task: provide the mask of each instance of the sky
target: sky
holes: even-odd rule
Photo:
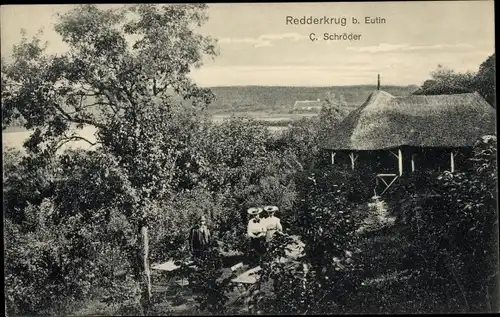
[[[218,39],[219,55],[214,59],[207,59],[202,67],[192,71],[191,76],[196,83],[204,87],[246,85],[287,86],[327,86],[376,84],[377,74],[380,73],[382,85],[420,85],[439,64],[460,72],[477,70],[481,62],[494,52],[494,4],[492,0],[474,1],[365,2],[351,3],[267,3],[209,4],[208,15],[210,20],[197,31]],[[74,5],[9,5],[0,7],[1,54],[8,57],[14,44],[19,41],[22,27],[26,30],[28,36],[34,36],[41,27],[44,31],[42,39],[49,42],[48,53],[57,53],[68,49],[53,29],[56,13],[69,11]],[[347,18],[347,24],[287,25],[287,18],[310,18]],[[355,34],[361,37],[356,40],[323,40],[323,33],[336,34]],[[385,23],[365,24],[365,17],[385,19]],[[352,24],[353,17],[359,20],[359,24]]]

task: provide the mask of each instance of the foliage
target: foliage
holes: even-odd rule
[[[277,138],[276,142],[276,146],[282,150],[289,149],[297,157],[298,161],[304,169],[308,170],[314,167],[320,159],[321,153],[320,143],[323,137],[329,133],[348,113],[346,105],[337,102],[332,98],[326,100],[326,105],[322,107],[320,112],[316,117],[304,118],[294,123]]]
[[[491,238],[498,229],[496,214],[496,138],[483,138],[475,148],[475,171],[431,176],[421,183],[410,183],[388,203],[400,215],[406,216],[400,233],[390,240],[392,246],[381,252],[386,232],[363,236],[357,231],[368,213],[367,204],[372,194],[371,181],[364,170],[350,171],[314,168],[323,162],[317,142],[345,115],[332,96],[318,117],[301,121],[276,139],[261,122],[233,118],[218,125],[208,122],[204,109],[212,100],[212,92],[195,86],[187,77],[191,68],[199,66],[204,55],[215,56],[215,42],[193,31],[205,21],[204,5],[136,5],[104,11],[85,4],[60,17],[55,29],[72,50],[60,56],[47,56],[38,36],[31,40],[25,38],[15,47],[12,64],[2,63],[2,110],[4,127],[17,120],[34,132],[26,143],[27,157],[11,151],[4,152],[4,202],[6,254],[6,296],[8,314],[69,314],[68,305],[94,297],[109,304],[117,315],[131,311],[146,314],[142,246],[141,228],[150,227],[150,261],[187,257],[186,240],[189,229],[199,215],[206,215],[216,241],[205,259],[194,272],[184,266],[201,312],[218,313],[224,310],[229,282],[222,269],[222,251],[246,249],[246,208],[271,204],[278,205],[285,230],[299,235],[306,246],[304,257],[284,264],[281,260],[291,237],[278,236],[269,249],[254,298],[254,312],[295,313],[354,312],[379,306],[380,311],[397,311],[401,308],[390,303],[389,289],[399,290],[405,296],[421,296],[422,300],[436,299],[428,311],[444,303],[456,311],[476,311],[495,310],[494,304],[480,306],[485,295],[495,299],[496,262],[491,255],[495,242]],[[95,125],[97,144],[91,151],[67,151],[57,156],[55,150],[67,141],[82,139],[74,132],[85,125]],[[475,78],[442,69],[432,75],[439,81],[461,90]],[[487,60],[477,75],[486,90],[494,59]],[[417,196],[419,186],[430,190]],[[378,299],[360,304],[368,296]]]
[[[54,203],[47,199],[38,207],[29,207],[25,210],[29,215],[30,222],[36,222],[36,231],[21,233],[22,227],[7,222],[6,243],[6,281],[9,313],[18,314],[59,314],[67,310],[68,305],[76,301],[83,300],[94,294],[96,285],[112,291],[112,272],[113,268],[109,263],[116,265],[117,256],[112,254],[109,247],[98,240],[103,231],[99,227],[82,224],[81,219],[73,217],[56,225],[50,221],[50,216],[55,212]],[[106,261],[107,258],[115,261]],[[128,293],[121,292],[123,296]]]
[[[261,278],[259,282],[260,292],[254,295],[255,311],[269,312],[277,314],[313,314],[334,310],[338,312],[346,311],[349,298],[355,294],[360,286],[365,263],[361,261],[360,237],[356,232],[364,216],[358,212],[358,203],[364,201],[369,194],[358,196],[357,200],[352,198],[352,193],[349,189],[355,188],[356,176],[338,173],[334,178],[335,171],[317,170],[313,173],[303,173],[299,182],[299,194],[302,199],[296,207],[296,218],[292,224],[294,233],[300,236],[301,241],[305,243],[304,256],[296,261],[282,262],[281,258],[286,257],[284,249],[293,242],[289,237],[278,237],[271,246],[266,257]],[[271,284],[272,292],[267,296],[263,290],[265,284]]]
[[[470,92],[474,92],[474,74],[470,73],[456,73],[455,71],[438,64],[438,68],[431,72],[432,79],[425,81],[420,90],[416,91],[414,94],[430,95],[447,94],[454,94]]]
[[[297,158],[303,169],[310,169],[314,164],[316,157],[319,153],[319,149],[316,144],[318,135],[317,126],[317,118],[302,118],[291,125],[277,137],[275,144],[276,148],[283,151],[289,149],[293,151]]]
[[[106,288],[108,292],[113,292],[115,282],[113,274],[116,270],[130,268],[127,251],[137,238],[126,217],[126,206],[134,201],[127,189],[120,174],[110,159],[102,157],[102,153],[78,151],[68,153],[49,162],[49,166],[45,166],[38,160],[29,160],[28,156],[10,176],[21,175],[27,179],[34,179],[37,174],[48,182],[45,186],[50,188],[41,202],[31,203],[20,207],[4,204],[7,216],[6,230],[6,281],[9,291],[9,311],[17,314],[32,313],[39,314],[64,311],[66,304],[87,298],[102,288]],[[32,190],[33,183],[28,182],[22,183],[14,177],[8,177],[4,183],[6,192],[12,197],[21,197]],[[19,210],[23,220],[10,215],[16,215]],[[59,168],[47,168],[53,165]]]
[[[410,211],[405,233],[411,245],[405,265],[418,272],[419,285],[426,285],[425,292],[434,292],[436,301],[446,302],[445,293],[457,300],[455,304],[447,303],[450,310],[465,311],[491,311],[496,309],[495,304],[491,299],[495,283],[491,276],[498,274],[498,261],[494,255],[497,242],[495,238],[498,227],[496,205],[496,137],[486,136],[479,140],[475,147],[473,160],[475,169],[470,172],[446,172],[426,184],[428,191],[408,198],[399,203]]]
[[[220,233],[219,226],[223,226],[230,218],[233,213],[223,205],[223,194],[215,195],[204,188],[196,187],[194,189],[177,194],[171,203],[166,204],[160,202],[151,208],[157,211],[152,219],[150,227],[151,234],[150,241],[151,252],[150,257],[152,262],[160,262],[169,258],[180,259],[188,256],[188,235],[191,228],[198,220],[202,214],[207,218],[207,224],[212,231],[212,235],[217,237]]]
[[[486,59],[480,66],[475,78],[476,88],[479,93],[487,100],[489,104],[496,108],[496,96],[495,73],[495,53],[494,53]]]
[[[296,217],[292,231],[300,235],[306,246],[304,257],[288,263],[280,261],[284,254],[284,247],[291,242],[285,237],[278,238],[268,252],[257,288],[251,295],[254,313],[271,312],[277,314],[289,314],[322,313],[333,310],[337,313],[393,312],[484,312],[497,310],[494,301],[498,260],[495,255],[496,235],[498,228],[496,209],[496,137],[483,137],[476,145],[473,158],[474,170],[454,173],[414,175],[412,180],[402,183],[385,197],[391,213],[399,216],[395,226],[370,233],[360,234],[358,229],[369,215],[369,203],[370,191],[361,175],[321,169],[302,173],[296,208]]]
[[[193,261],[197,265],[193,268],[182,266],[183,274],[188,280],[190,288],[198,305],[197,309],[201,312],[207,312],[212,314],[223,312],[228,298],[226,294],[229,288],[230,280],[234,276],[227,276],[223,275],[222,256],[212,241],[212,244],[201,259]]]
[[[24,35],[19,44],[14,46],[12,63],[2,63],[2,103],[3,127],[22,116],[25,128],[35,130],[24,145],[32,156],[52,160],[58,148],[67,141],[84,140],[93,145],[94,143],[78,135],[77,130],[89,124],[97,128],[96,137],[99,150],[90,154],[74,154],[62,158],[60,179],[51,183],[56,187],[51,193],[57,206],[53,221],[55,225],[74,217],[77,225],[102,228],[106,228],[111,220],[110,213],[115,207],[121,211],[131,229],[131,238],[117,243],[132,266],[135,280],[143,284],[141,250],[145,244],[138,232],[154,217],[156,200],[169,200],[178,189],[181,180],[185,177],[182,166],[186,153],[186,145],[198,119],[197,114],[214,98],[209,90],[197,87],[188,76],[191,69],[200,66],[204,56],[216,56],[215,42],[210,38],[196,33],[195,29],[206,21],[205,5],[194,4],[176,5],[162,5],[140,4],[102,11],[94,5],[81,5],[59,17],[54,29],[69,47],[69,52],[58,55],[47,55],[38,35],[29,41]],[[84,248],[73,260],[84,261],[90,251]],[[191,102],[187,106],[181,99]]]
[[[17,110],[26,120],[26,128],[35,130],[26,146],[36,154],[44,143],[52,151],[68,140],[83,139],[70,129],[74,123],[80,129],[84,124],[96,126],[97,142],[112,155],[124,170],[131,184],[138,192],[139,199],[164,198],[175,184],[178,162],[183,158],[187,132],[193,126],[196,110],[210,101],[212,96],[209,91],[196,87],[187,76],[191,66],[199,66],[204,54],[215,55],[213,40],[192,32],[193,25],[198,26],[205,20],[204,5],[157,6],[153,5],[127,6],[121,9],[100,10],[92,5],[83,5],[61,16],[55,30],[71,48],[71,53],[55,56],[46,56],[38,38],[28,41],[25,37],[14,49],[14,62],[5,66],[1,71],[7,87],[2,90],[2,103],[7,114]],[[193,108],[184,109],[180,103],[172,99],[173,94],[192,101]]]
[[[200,105],[199,101],[206,101],[211,97],[208,92],[193,85],[186,76],[191,65],[199,66],[203,54],[215,55],[213,40],[194,33],[190,28],[200,25],[206,18],[203,12],[204,5],[159,6],[151,5],[126,6],[120,9],[100,10],[92,5],[83,5],[61,16],[55,30],[73,50],[69,53],[58,56],[46,56],[38,38],[29,41],[25,37],[14,49],[13,57],[15,62],[2,67],[2,77],[6,83],[2,95],[3,107],[8,115],[16,109],[28,121],[26,128],[48,127],[40,136],[43,140],[58,137],[67,132],[68,123],[89,124],[102,127],[117,118],[124,118],[141,109],[148,109],[144,105],[160,100],[168,105],[172,103],[169,96],[174,92],[188,98],[195,98],[196,105]],[[97,110],[87,111],[94,106]],[[182,46],[178,43],[182,38]],[[156,27],[164,24],[163,28]]]
[[[6,218],[17,224],[21,224],[25,218],[23,210],[30,204],[39,205],[43,199],[51,196],[53,189],[53,182],[57,169],[57,164],[45,155],[37,155],[21,156],[19,151],[11,149],[4,150],[3,197],[4,214]]]
[[[435,70],[431,72],[431,79],[425,81],[420,88],[413,94],[420,95],[458,94],[463,93],[468,93],[476,91],[482,95],[491,106],[495,107],[495,54],[491,54],[479,67],[478,72],[474,73],[469,72],[463,73],[458,73],[453,70],[440,65]]]
[[[305,312],[313,306],[316,291],[320,291],[320,286],[314,278],[314,271],[309,272],[310,265],[306,264],[301,261],[283,261],[286,256],[286,247],[295,243],[291,237],[282,235],[277,235],[268,246],[268,249],[264,259],[261,272],[259,272],[260,277],[254,285],[255,290],[249,293],[246,300],[249,304],[250,313],[263,314],[295,314]]]
[[[185,175],[189,173],[198,177],[197,181],[189,183],[181,179],[168,200],[146,199],[150,227],[151,261],[163,261],[168,257],[181,258],[186,255],[187,234],[195,219],[202,214],[207,216],[214,236],[220,241],[221,250],[245,250],[247,242],[244,238],[245,222],[246,206],[275,203],[281,207],[284,213],[292,208],[295,198],[294,174],[296,165],[289,154],[266,150],[272,147],[272,140],[264,128],[248,122],[238,121],[221,126],[199,126],[212,129],[214,139],[189,138],[186,147],[187,154],[181,164],[188,164],[194,168],[179,168]],[[82,263],[91,256],[102,272],[94,283],[104,290],[99,296],[115,308],[117,312],[126,305],[137,303],[138,293],[133,292],[134,288],[120,296],[121,289],[133,281],[127,277],[126,281],[117,282],[112,274],[118,270],[125,270],[125,276],[137,276],[139,257],[136,247],[140,236],[135,224],[141,216],[138,196],[126,168],[103,147],[91,151],[68,151],[53,159],[39,162],[27,160],[23,165],[17,165],[17,156],[11,155],[12,163],[6,166],[9,173],[5,188],[16,204],[15,198],[33,193],[30,186],[42,187],[37,183],[30,185],[38,179],[49,182],[45,187],[51,188],[47,195],[53,200],[55,209],[48,221],[52,225],[68,224],[68,229],[53,229],[70,238],[80,252],[65,254],[68,258]],[[233,151],[234,157],[220,153],[219,161],[210,162],[201,167],[195,165],[214,158],[212,149],[226,146],[228,152]],[[233,136],[236,128],[241,135],[248,135],[248,142],[244,143],[239,139],[222,142],[224,136]],[[240,153],[251,147],[257,150],[248,152],[248,157],[232,164]],[[218,278],[218,273],[209,270],[206,283],[215,283],[213,278]],[[44,294],[41,281],[31,294]],[[82,229],[86,233],[75,238],[71,232]],[[21,221],[25,230],[32,230],[29,221]],[[92,245],[103,250],[90,252],[86,245]],[[257,131],[262,131],[262,138],[251,138]],[[211,189],[208,184],[223,184]],[[35,278],[32,274],[28,274],[26,279]],[[20,308],[18,299],[13,305]],[[36,178],[32,176],[48,170]],[[207,289],[206,296],[213,296]],[[112,269],[119,261],[121,265]],[[50,303],[57,303],[56,299],[52,299]],[[83,293],[82,298],[91,294]],[[223,176],[219,180],[213,176]],[[41,158],[33,153],[32,157]]]
[[[219,125],[207,123],[193,138],[192,153],[199,159],[190,166],[193,169],[199,192],[204,190],[211,194],[216,210],[209,211],[213,216],[221,239],[225,242],[228,249],[245,250],[247,243],[244,232],[246,228],[246,210],[251,207],[272,204],[277,204],[285,215],[290,212],[295,199],[295,185],[293,175],[299,167],[293,154],[288,151],[280,151],[274,147],[274,139],[266,128],[254,121],[241,118],[233,118]]]

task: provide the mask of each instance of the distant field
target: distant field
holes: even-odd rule
[[[230,112],[238,112],[261,111],[267,113],[285,113],[291,110],[296,101],[305,100],[315,100],[319,99],[322,101],[329,97],[335,101],[350,107],[356,107],[362,104],[377,87],[369,84],[364,86],[343,86],[321,87],[286,87],[264,86],[246,86],[212,87],[210,88],[217,98],[209,107],[209,111],[215,114],[220,114]],[[393,95],[407,95],[412,93],[419,87],[415,86],[383,86],[382,89]]]
[[[260,121],[282,121],[295,120],[299,120],[304,117],[309,117],[316,116],[318,113],[302,113],[298,114],[278,113],[267,113],[262,111],[260,112],[235,112],[223,114],[216,114],[212,116],[214,122],[221,122],[224,120],[228,119],[233,116],[238,117],[248,117]]]

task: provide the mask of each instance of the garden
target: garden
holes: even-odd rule
[[[33,133],[24,145],[25,155],[16,150],[4,151],[3,195],[4,217],[6,311],[9,316],[70,315],[277,314],[447,312],[498,312],[498,241],[496,136],[478,138],[471,161],[473,168],[467,171],[418,173],[400,182],[375,201],[369,169],[343,170],[331,167],[318,146],[319,137],[343,118],[335,104],[327,104],[317,116],[300,120],[278,135],[271,133],[262,123],[242,118],[230,118],[218,124],[211,121],[205,112],[213,97],[210,90],[198,87],[188,79],[189,67],[198,65],[204,55],[216,55],[213,40],[191,32],[192,25],[205,22],[204,5],[159,6],[142,4],[121,10],[101,10],[91,5],[80,6],[60,17],[55,29],[72,49],[67,55],[48,56],[38,38],[24,39],[14,49],[14,63],[2,63],[2,121],[4,129],[18,119]],[[248,249],[246,234],[247,208],[272,204],[280,207],[279,215],[287,235],[272,241],[264,260],[258,279],[248,292],[236,296],[229,267],[239,262]],[[185,265],[180,269],[187,285],[173,286],[151,268],[152,264],[188,257],[187,234],[200,215],[206,216],[215,241],[208,257],[195,272]],[[290,262],[280,261],[292,236],[298,236],[304,244],[303,256]],[[83,140],[71,132],[71,126],[93,125],[96,129],[96,141]],[[90,143],[90,149],[60,149],[63,144],[74,139]],[[174,93],[192,102],[189,107],[170,98]],[[132,35],[140,39],[131,47],[124,40]],[[82,102],[92,96],[93,103]]]

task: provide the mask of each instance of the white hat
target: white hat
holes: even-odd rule
[[[246,211],[251,215],[256,215],[261,213],[262,212],[262,208],[254,207],[250,208]]]
[[[270,213],[278,211],[280,209],[276,206],[268,206],[264,207],[264,210],[268,213]]]

